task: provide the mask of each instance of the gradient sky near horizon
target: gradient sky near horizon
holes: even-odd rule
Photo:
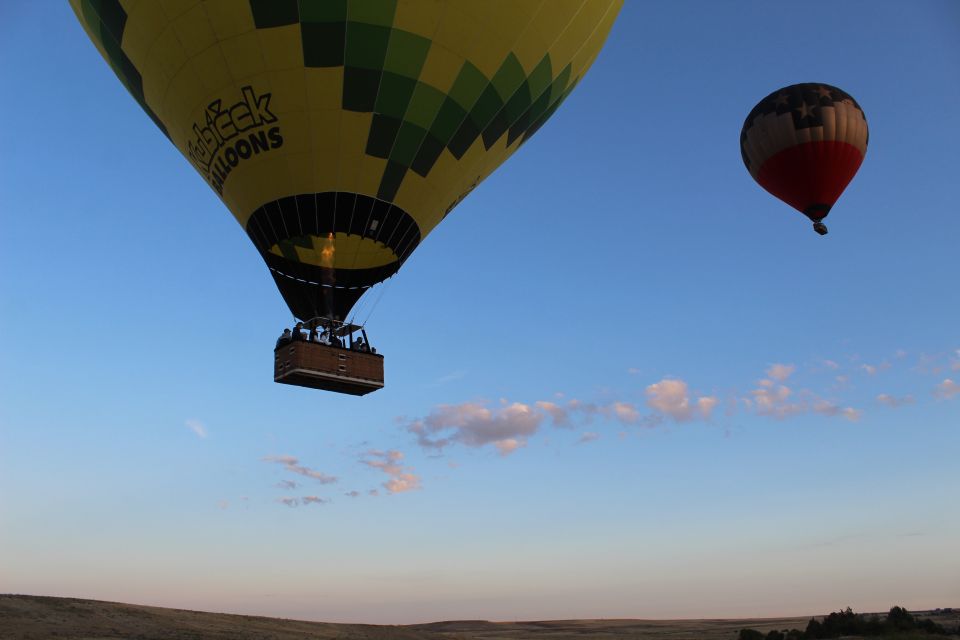
[[[862,611],[960,606],[960,262],[960,123],[960,2],[643,2],[627,0],[602,54],[571,97],[527,145],[461,203],[394,277],[358,309],[386,362],[387,388],[362,399],[273,384],[272,343],[291,318],[256,250],[216,196],[135,104],[91,45],[67,3],[5,2],[0,7],[0,223],[0,592],[92,598],[182,608],[345,622],[402,623],[444,619],[647,618],[809,615],[849,606]],[[830,236],[817,237],[807,220],[757,187],[743,167],[737,143],[743,119],[757,101],[781,86],[810,80],[841,86],[861,103],[872,131],[866,161],[829,218]]]

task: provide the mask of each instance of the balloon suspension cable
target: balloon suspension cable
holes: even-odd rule
[[[821,221],[814,221],[813,228],[820,236],[827,235],[828,229],[826,225]]]
[[[373,314],[379,303],[382,299],[386,291],[392,283],[393,279],[392,276],[385,281],[379,283],[379,291],[375,299],[366,316],[360,326],[365,326]]]

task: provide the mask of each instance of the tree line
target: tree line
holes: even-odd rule
[[[745,628],[740,630],[738,640],[815,640],[837,638],[844,636],[886,636],[906,632],[922,632],[932,635],[947,635],[948,631],[942,626],[929,619],[918,619],[905,609],[899,606],[895,606],[890,609],[885,618],[875,615],[856,614],[848,607],[842,611],[831,613],[822,620],[811,618],[805,630],[793,629],[780,631],[773,630],[765,634],[755,629]],[[960,628],[955,632],[960,633]]]

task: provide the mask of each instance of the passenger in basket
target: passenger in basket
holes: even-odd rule
[[[285,328],[282,334],[277,340],[276,345],[276,349],[290,342],[292,338],[291,332],[289,328]]]
[[[292,339],[295,341],[302,341],[306,338],[302,330],[303,322],[298,322],[295,326],[293,331],[293,335]]]

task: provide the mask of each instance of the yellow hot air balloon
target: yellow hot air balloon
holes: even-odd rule
[[[92,41],[142,108],[212,187],[245,230],[264,259],[286,303],[296,318],[342,320],[367,288],[393,275],[416,247],[457,204],[545,122],[582,77],[600,51],[623,0],[69,0]]]

